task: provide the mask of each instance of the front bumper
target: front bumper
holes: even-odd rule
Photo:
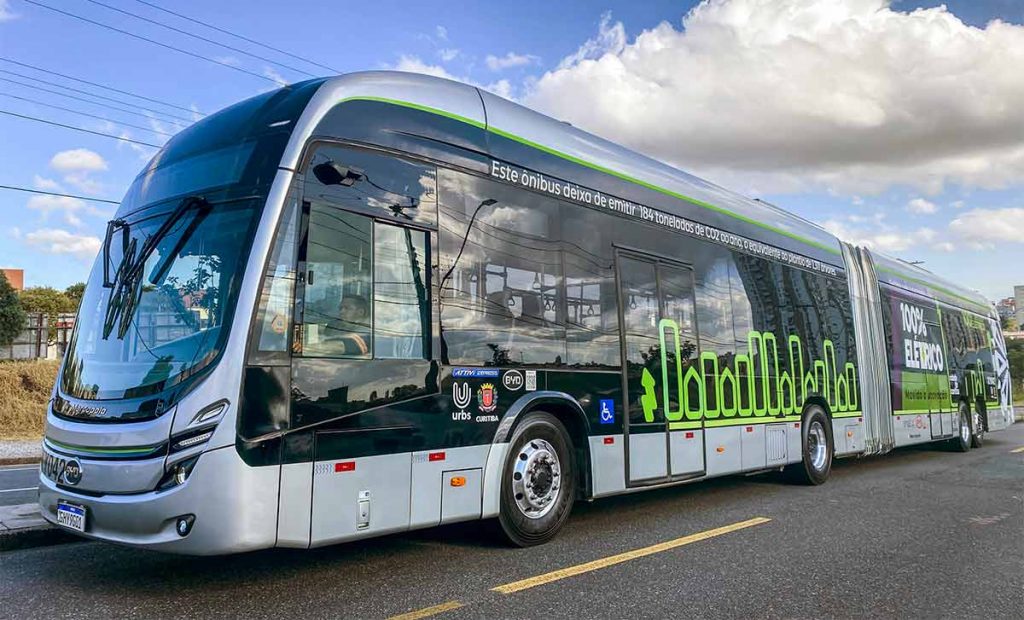
[[[85,495],[59,487],[50,479],[40,475],[39,503],[43,517],[55,525],[58,499],[85,506],[87,511],[85,536],[103,541],[168,552],[193,555],[218,555],[271,547],[275,545],[278,502],[279,466],[249,468],[231,446],[203,453],[185,484],[164,491],[126,494]],[[188,536],[180,537],[175,528],[177,519],[184,515],[195,515],[195,522]],[[80,459],[83,469],[88,470],[91,461]]]

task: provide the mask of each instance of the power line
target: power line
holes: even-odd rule
[[[276,48],[256,40],[240,35],[228,30],[165,8],[145,0],[135,0],[140,3],[190,22],[198,24],[211,29],[247,42],[270,50],[327,70],[335,74],[342,73],[338,70],[295,54]]]
[[[148,38],[107,24],[47,5],[36,0],[23,0],[28,3],[91,24],[140,40],[174,51],[256,77],[262,80],[269,81],[280,86],[278,81],[274,79],[225,62]]]
[[[159,149],[159,145],[134,140],[111,134],[81,128],[31,116],[11,112],[4,110],[0,110],[0,114],[4,114],[10,116],[42,123],[77,131],[110,138],[117,140],[141,145]]]
[[[193,120],[165,112],[161,111],[118,99],[97,94],[84,90],[72,87],[8,70],[0,69],[0,73],[11,75],[64,89],[70,91],[88,95],[92,97],[130,106],[156,114],[160,114],[175,119],[185,121],[191,123]]]
[[[19,100],[84,116],[131,128],[138,129],[169,137],[174,134],[125,122],[64,107],[39,101],[33,99],[7,93],[0,93],[0,96],[3,96]]]
[[[7,78],[0,77],[0,81],[6,82],[39,91],[87,103],[93,105],[148,119],[153,119],[154,117],[146,114],[95,101],[30,84],[21,82]],[[177,124],[177,121],[165,121],[167,122]],[[164,119],[155,119],[157,120],[164,121]]]
[[[0,189],[10,190],[40,194],[55,196],[73,198],[81,200],[118,205],[120,202],[112,200],[76,195],[54,192],[45,191],[22,187],[18,186],[0,185]]]
[[[193,109],[163,101],[105,85],[64,74],[8,58],[0,56],[0,60],[9,63],[44,73],[72,80],[107,90],[130,96],[187,112],[201,116],[205,116],[205,114]]]
[[[85,0],[91,3],[145,22],[153,24],[198,40],[278,66],[297,73],[312,77],[317,77],[313,73],[284,64],[265,57],[254,54],[242,49],[214,41],[188,31],[180,29],[158,21],[109,5],[98,0]]]

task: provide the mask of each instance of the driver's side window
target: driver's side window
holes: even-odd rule
[[[327,145],[314,154],[306,180],[302,239],[298,259],[300,291],[297,317],[301,324],[296,333],[294,353],[303,357],[358,359],[430,359],[429,232],[420,227],[436,217],[435,173],[434,167],[381,154]]]

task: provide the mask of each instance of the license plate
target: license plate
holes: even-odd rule
[[[83,506],[62,501],[59,501],[57,507],[57,523],[62,526],[81,532],[85,532],[86,522],[86,508]]]

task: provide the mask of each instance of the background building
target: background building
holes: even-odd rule
[[[24,287],[24,274],[23,269],[9,268],[0,268],[0,269],[6,276],[8,281],[15,290],[21,292]]]
[[[1024,326],[1024,285],[1018,285],[1014,287],[1014,295],[1015,301],[1017,322],[1018,326]]]
[[[1005,319],[1015,317],[1016,311],[1016,301],[1014,297],[1008,297],[999,301],[996,305],[998,314],[1001,319]]]

